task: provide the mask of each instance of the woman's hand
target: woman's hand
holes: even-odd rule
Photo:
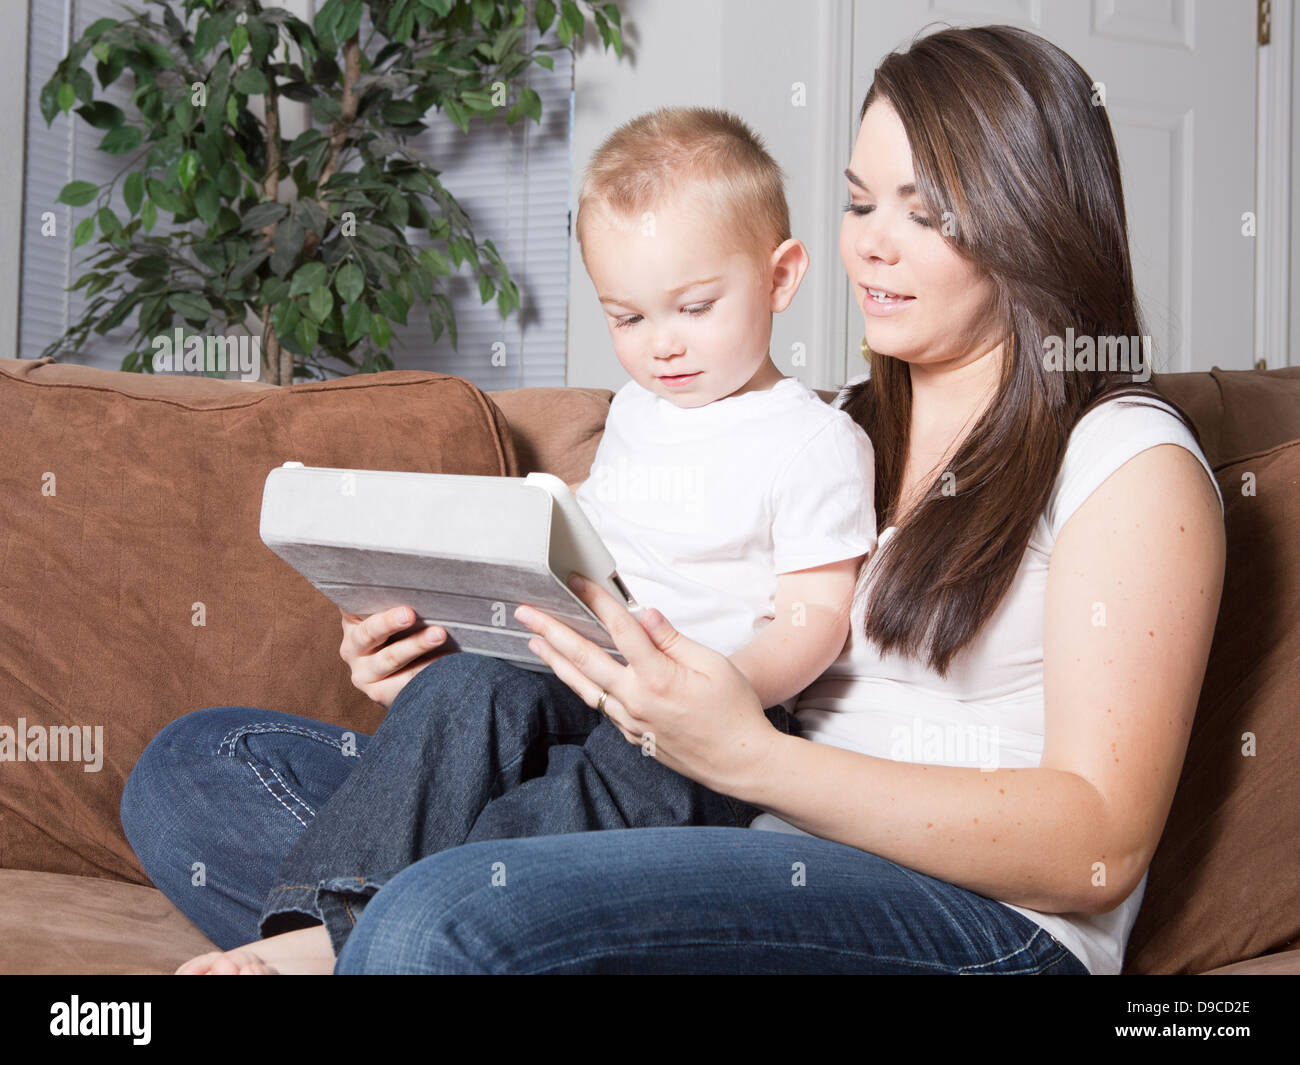
[[[604,712],[628,740],[672,769],[720,793],[742,798],[752,782],[761,779],[765,761],[783,735],[770,724],[748,680],[726,657],[681,635],[657,610],[648,609],[638,619],[599,586],[589,581],[571,585],[574,592],[600,619],[628,664],[624,665],[567,626],[535,608],[520,605],[514,616],[539,636],[528,645],[587,705],[596,709],[602,689],[609,692]]]
[[[417,617],[410,607],[396,607],[363,619],[341,610],[343,633],[340,654],[350,668],[352,684],[373,700],[387,709],[412,677],[446,650],[436,651],[446,640],[446,632],[438,627],[424,628],[400,640],[388,642],[395,634],[411,627]]]

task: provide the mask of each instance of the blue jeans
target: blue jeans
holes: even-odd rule
[[[373,738],[307,719],[236,706],[199,711],[171,723],[148,747],[128,780],[121,805],[125,833],[151,879],[201,930],[223,949],[300,925],[324,923],[339,956],[338,971],[912,971],[1083,972],[1080,962],[1033,922],[1003,905],[838,843],[731,827],[633,828],[645,824],[744,826],[756,810],[683,779],[630,744],[553,677],[474,655],[452,654],[435,660],[406,686]]]

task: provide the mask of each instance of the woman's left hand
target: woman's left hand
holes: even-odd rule
[[[535,607],[519,606],[514,616],[537,635],[528,646],[591,708],[596,708],[602,691],[607,691],[605,713],[629,741],[674,770],[718,792],[742,799],[762,777],[764,762],[783,736],[767,719],[758,698],[745,676],[725,656],[680,634],[658,610],[648,609],[637,618],[594,582],[584,581],[572,590],[600,619],[628,664],[619,663],[609,653]]]

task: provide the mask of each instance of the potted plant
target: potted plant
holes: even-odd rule
[[[238,331],[249,324],[260,339],[262,380],[289,385],[295,375],[326,377],[333,359],[356,372],[389,369],[392,325],[418,309],[426,313],[434,341],[446,330],[455,345],[455,320],[443,283],[462,266],[475,274],[483,303],[495,298],[503,319],[519,304],[518,290],[492,241],[477,241],[468,216],[440,182],[437,169],[405,147],[431,110],[441,110],[466,133],[475,121],[541,119],[541,99],[519,79],[532,63],[552,67],[550,52],[582,37],[589,14],[605,46],[622,55],[621,20],[617,4],[560,0],[325,0],[310,23],[256,0],[152,0],[152,8],[90,25],[41,90],[40,107],[47,124],[70,111],[104,133],[98,149],[123,158],[123,167],[103,185],[73,180],[59,192],[58,202],[93,209],[75,226],[74,247],[98,240],[73,288],[86,290],[87,310],[45,353],[76,351],[92,331],[101,335],[136,317],[123,370],[152,371],[161,349],[211,347],[214,330]],[[281,133],[280,104],[285,99],[310,105],[314,125],[289,140]],[[554,24],[557,43],[524,47],[529,18],[544,35]],[[97,96],[121,79],[129,93],[125,108]],[[414,248],[405,237],[409,227],[427,234],[427,247]],[[110,206],[119,183],[124,216]],[[82,64],[94,59],[94,78]]]

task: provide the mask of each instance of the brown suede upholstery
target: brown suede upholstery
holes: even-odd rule
[[[518,474],[507,422],[489,398],[460,377],[411,372],[359,376],[283,389],[124,374],[0,359],[0,504],[4,537],[0,569],[0,725],[102,727],[102,768],[66,761],[0,761],[0,867],[82,874],[147,883],[120,827],[118,810],[124,781],[145,745],[168,721],[205,705],[247,705],[312,716],[370,732],[383,712],[353,687],[337,656],[341,630],[338,610],[259,541],[258,528],[263,483],[270,469],[291,458],[309,465],[504,475]]]
[[[1300,676],[1300,439],[1218,468],[1228,535],[1224,590],[1208,667],[1175,801],[1150,869],[1146,895],[1126,953],[1126,971],[1195,973],[1300,943],[1300,775],[1296,771],[1297,704]]]
[[[104,724],[105,759],[99,774],[65,763],[0,764],[0,972],[166,972],[210,944],[155,891],[121,881],[144,883],[116,819],[122,783],[146,741],[170,719],[205,705],[240,703],[306,714],[371,731],[383,713],[352,688],[338,659],[338,613],[256,538],[261,484],[269,468],[288,458],[323,465],[519,475],[537,468],[576,482],[587,475],[613,392],[599,389],[520,389],[484,395],[460,380],[427,373],[394,373],[281,389],[257,384],[116,374],[48,363],[0,359],[0,435],[6,448],[0,499],[0,722]],[[1277,446],[1300,438],[1300,369],[1263,372],[1165,375],[1155,384],[1193,417],[1228,502],[1229,561],[1224,603],[1187,761],[1130,948],[1127,971],[1300,971],[1300,951],[1293,951],[1300,901],[1296,832],[1300,777],[1294,771],[1298,647],[1295,448]],[[1256,733],[1256,756],[1243,758],[1241,732]],[[1242,472],[1256,474],[1257,495],[1241,496]],[[40,494],[45,472],[56,474],[57,495]],[[195,601],[206,605],[206,626],[191,625]]]

